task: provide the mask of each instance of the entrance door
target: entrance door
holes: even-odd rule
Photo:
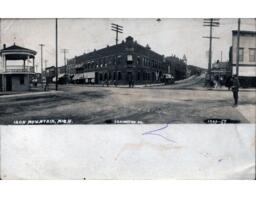
[[[11,76],[6,76],[6,91],[12,91],[12,80]]]

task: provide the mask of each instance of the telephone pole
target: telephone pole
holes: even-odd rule
[[[241,20],[239,17],[238,21],[238,25],[237,38],[237,42],[236,57],[236,74],[238,77],[239,73],[239,55],[240,41],[240,26]]]
[[[47,66],[48,60],[45,60],[44,63],[45,65],[45,69]]]
[[[41,52],[41,75],[43,75],[43,47],[46,45],[42,44],[39,44]]]
[[[55,22],[55,51],[56,49],[55,53],[55,57],[56,63],[55,68],[56,66],[55,70],[56,82],[55,87],[57,92],[58,88],[58,20],[56,17]]]
[[[67,67],[66,54],[68,53],[68,49],[62,49],[62,53],[64,54],[64,59],[65,73],[65,80],[67,83]]]
[[[117,24],[112,23],[111,26],[111,30],[115,32],[116,32],[116,46],[118,43],[118,33],[123,33],[123,26],[121,26]]]
[[[219,27],[219,19],[214,18],[210,18],[208,19],[204,19],[203,26],[209,27],[209,36],[205,36],[202,38],[206,38],[209,39],[209,46],[208,63],[208,68],[207,72],[208,76],[208,82],[206,83],[210,83],[211,81],[211,73],[212,57],[212,39],[219,39],[219,37],[214,37],[213,34],[213,27]]]

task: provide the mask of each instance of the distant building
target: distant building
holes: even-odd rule
[[[191,65],[187,65],[187,77],[194,75],[199,75],[204,72],[207,71],[205,70],[207,69],[203,68],[197,66]]]
[[[55,72],[56,74],[55,69],[56,69],[55,66],[50,66],[52,67],[47,67],[45,70],[45,75],[47,82],[53,82],[53,78],[55,77]]]
[[[72,80],[77,81],[81,81],[87,83],[94,83],[99,84],[108,81],[112,82],[116,82],[119,84],[127,84],[130,80],[137,84],[159,82],[163,74],[168,72],[165,64],[164,63],[164,56],[152,51],[148,44],[146,47],[139,44],[130,36],[125,39],[127,40],[116,45],[104,47],[103,49],[95,50],[92,52],[78,56],[68,60],[68,65],[70,69],[70,77],[75,69],[75,73]]]
[[[231,76],[232,72],[232,68],[231,68],[229,63],[228,61],[224,62],[220,62],[218,59],[216,62],[212,64],[212,67],[211,72],[213,75],[217,75],[225,77]]]
[[[2,64],[0,66],[0,90],[3,91],[26,91],[30,89],[30,80],[32,75],[34,75],[35,71],[34,58],[35,60],[36,51],[25,48],[19,46],[14,43],[12,46],[8,47],[4,44],[2,50],[0,50],[0,55],[2,60]]]
[[[186,67],[187,65],[185,61],[184,63],[184,59],[181,59],[173,55],[174,56],[169,56],[165,58],[165,64],[167,68],[168,72],[174,76],[175,80],[180,80],[186,78]]]
[[[240,31],[240,38],[239,59],[239,76],[240,84],[245,87],[251,87],[251,86],[255,87],[256,85],[256,32],[254,31]],[[236,74],[236,64],[237,44],[237,31],[235,30],[233,31],[232,32],[232,46],[230,49],[230,61],[232,69],[232,74]]]

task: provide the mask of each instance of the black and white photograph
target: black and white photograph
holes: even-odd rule
[[[0,21],[1,30],[0,43],[0,114],[0,124],[5,125],[69,124],[173,124],[196,123],[200,124],[239,123],[255,123],[256,93],[256,20],[252,18],[186,18],[182,19],[168,18],[132,18],[72,19],[2,19]]]
[[[0,176],[1,180],[24,179],[127,180],[160,179],[236,179],[251,180],[255,179],[255,135],[256,113],[256,18],[0,18],[0,27]]]

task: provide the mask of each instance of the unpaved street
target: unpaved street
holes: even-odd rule
[[[240,106],[237,108],[232,106],[233,101],[232,96],[232,92],[225,90],[216,91],[203,89],[199,90],[159,88],[134,88],[96,87],[90,87],[82,85],[62,85],[59,92],[47,93],[40,95],[31,94],[31,95],[6,98],[0,98],[0,124],[12,124],[16,120],[51,119],[72,119],[74,124],[94,124],[98,123],[102,124],[107,123],[111,120],[130,120],[141,121],[144,123],[202,123],[206,119],[213,119],[213,118],[238,120],[243,123],[248,123],[249,121],[238,109],[249,105],[255,108],[255,91],[240,91]]]

